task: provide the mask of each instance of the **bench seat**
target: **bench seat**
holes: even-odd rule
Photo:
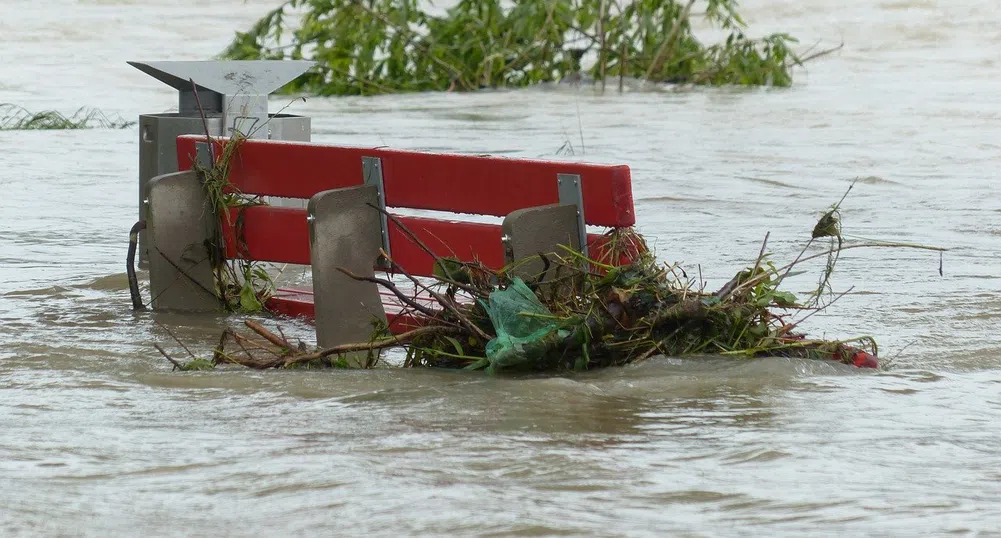
[[[269,298],[265,306],[273,314],[289,317],[305,319],[311,321],[315,319],[315,306],[313,293],[311,289],[285,287],[277,289],[275,293]],[[393,294],[387,290],[380,288],[380,294],[387,319],[388,326],[391,333],[400,334],[421,326],[421,318],[405,308]],[[438,302],[425,292],[407,295],[418,303],[435,309],[439,308]],[[457,295],[457,301],[464,302],[471,299]]]
[[[629,167],[625,166],[449,154],[254,139],[242,140],[229,159],[228,191],[245,195],[309,200],[309,208],[259,205],[231,209],[228,215],[216,215],[226,258],[312,266],[314,290],[281,288],[265,304],[275,314],[316,320],[318,343],[327,347],[358,335],[381,302],[391,332],[398,333],[417,327],[421,320],[384,288],[375,292],[335,271],[336,267],[352,267],[355,273],[385,270],[377,262],[381,246],[398,266],[416,277],[433,277],[434,256],[478,262],[497,271],[513,260],[543,252],[553,252],[558,244],[599,251],[608,248],[603,234],[585,234],[585,226],[620,229],[635,224]],[[189,172],[202,157],[223,155],[228,139],[183,135],[177,138],[178,170]],[[451,219],[400,215],[398,209],[451,213]],[[463,213],[504,218],[502,225],[462,220]],[[325,327],[338,325],[350,318],[342,332],[324,337]],[[418,294],[416,301],[438,308],[433,298]],[[382,207],[391,217],[377,213],[364,205]],[[157,204],[169,204],[169,194],[162,194]],[[197,244],[197,230],[192,230],[191,244]],[[412,232],[424,246],[420,246],[404,230]],[[169,192],[166,182],[158,189]]]

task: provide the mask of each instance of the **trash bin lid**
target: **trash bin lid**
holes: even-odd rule
[[[128,61],[129,64],[158,80],[180,91],[190,91],[192,79],[200,89],[205,89],[224,95],[267,95],[280,88],[313,66],[315,62],[300,60],[246,60],[244,61],[166,61],[148,62]]]

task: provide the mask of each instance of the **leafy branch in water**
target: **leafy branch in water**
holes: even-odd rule
[[[214,213],[220,216],[228,228],[236,230],[231,240],[235,240],[234,250],[241,255],[229,260],[223,254],[224,246],[220,237],[220,244],[213,246],[217,250],[214,266],[216,292],[228,310],[236,312],[255,313],[264,309],[265,302],[275,291],[274,279],[261,264],[243,256],[247,249],[242,227],[243,212],[246,208],[266,204],[262,197],[243,194],[229,182],[230,164],[246,137],[235,131],[233,136],[223,142],[221,153],[210,168],[196,163],[195,168],[202,176],[208,202]]]
[[[746,24],[737,11],[737,0],[513,0],[461,0],[441,17],[427,13],[418,0],[289,0],[263,17],[246,32],[239,32],[222,54],[227,59],[312,59],[318,66],[286,87],[287,91],[327,95],[374,94],[411,91],[473,90],[482,88],[521,87],[586,74],[603,84],[609,78],[627,78],[663,83],[762,85],[789,86],[792,82],[791,68],[804,62],[790,48],[798,41],[783,32],[756,39],[746,37]],[[697,3],[708,23],[729,33],[724,42],[707,46],[694,36],[691,17]],[[288,18],[301,13],[298,24]],[[811,59],[829,52],[824,50],[805,59]]]
[[[213,151],[212,166],[205,166],[196,160],[193,167],[200,176],[206,195],[206,200],[213,213],[224,221],[228,230],[233,230],[233,234],[217,234],[215,244],[207,245],[211,253],[215,278],[215,293],[230,312],[255,313],[265,310],[265,305],[276,289],[274,279],[261,262],[254,261],[249,254],[244,229],[244,212],[247,208],[268,204],[262,196],[244,194],[229,181],[231,164],[245,141],[270,123],[270,118],[247,134],[234,130],[228,139],[221,139],[221,150],[217,157]],[[207,144],[212,148],[218,147],[209,132],[204,112],[198,94],[197,85],[191,80],[192,89],[201,115]],[[232,242],[230,246],[237,255],[232,258],[226,258],[226,241]],[[298,99],[294,99],[280,109],[275,116],[282,113]]]
[[[9,130],[67,130],[100,128],[109,129],[123,129],[133,126],[136,122],[110,117],[98,109],[79,108],[72,116],[66,116],[59,112],[51,110],[34,113],[18,105],[7,103],[0,103],[0,131]]]

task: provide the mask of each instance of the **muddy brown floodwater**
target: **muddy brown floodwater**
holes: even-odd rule
[[[128,230],[136,219],[137,130],[0,132],[0,536],[77,536],[592,535],[596,536],[999,535],[1001,512],[1001,194],[997,181],[1001,149],[1001,13],[991,1],[760,0],[743,8],[755,31],[788,30],[805,43],[846,44],[843,51],[799,71],[793,89],[594,92],[566,87],[480,93],[313,99],[290,110],[313,117],[314,141],[534,157],[551,156],[570,139],[580,159],[631,164],[639,225],[664,261],[678,261],[716,287],[754,259],[766,231],[776,260],[791,260],[823,209],[838,199],[853,178],[862,178],[843,208],[847,234],[946,246],[943,277],[935,253],[889,250],[846,252],[834,285],[853,292],[805,327],[816,336],[874,335],[893,364],[878,372],[798,360],[656,359],[640,365],[562,378],[518,378],[430,371],[251,372],[173,373],[151,344],[171,344],[158,321],[203,351],[232,319],[131,312],[124,266]],[[126,65],[125,60],[206,59],[275,2],[0,0],[0,101],[70,112],[85,104],[130,118],[174,106],[173,91]],[[816,277],[807,274],[792,282],[794,291],[808,290]]]

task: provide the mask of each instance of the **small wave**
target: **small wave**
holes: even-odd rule
[[[788,189],[800,190],[801,187],[794,185],[775,180],[755,177],[746,176],[737,178],[740,179],[752,182],[770,186]]]
[[[747,496],[737,493],[728,493],[704,490],[685,490],[671,492],[659,496],[660,500],[672,503],[692,504],[711,503],[716,503],[724,501],[737,501],[747,499]]]
[[[883,178],[876,176],[867,176],[858,179],[857,182],[862,184],[871,185],[902,185],[901,183],[891,180]]]
[[[894,11],[918,9],[932,9],[936,8],[936,3],[930,0],[900,0],[896,1],[883,2],[879,4],[879,8],[889,11]]]
[[[80,289],[98,290],[107,291],[116,291],[128,289],[128,279],[125,273],[109,275],[96,278],[88,282],[73,286],[73,288]]]
[[[23,290],[17,290],[5,293],[4,297],[21,297],[44,296],[60,296],[71,291],[70,289],[62,286],[56,285],[51,287]]]
[[[743,451],[724,457],[724,461],[730,464],[738,464],[751,463],[768,462],[790,457],[790,453],[774,450],[760,450],[755,450]]]
[[[919,393],[920,391],[916,389],[910,388],[879,388],[877,389],[889,394],[907,395],[911,395]]]

